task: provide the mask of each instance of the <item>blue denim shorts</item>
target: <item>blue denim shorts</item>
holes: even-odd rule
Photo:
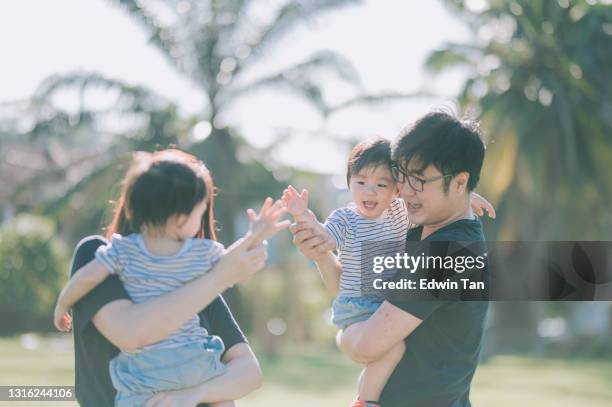
[[[224,344],[218,336],[212,336],[205,343],[196,343],[173,348],[149,349],[133,353],[122,352],[111,361],[109,367],[112,384],[117,391],[115,406],[128,407],[141,406],[157,392],[180,389],[197,385],[225,372],[225,366],[220,360],[224,350]]]
[[[381,300],[375,300],[370,298],[358,297],[338,296],[334,301],[332,305],[332,323],[341,330],[353,324],[366,320],[378,309],[382,302]]]

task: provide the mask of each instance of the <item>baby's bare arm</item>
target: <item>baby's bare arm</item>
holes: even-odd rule
[[[68,282],[62,290],[58,298],[54,311],[53,319],[54,325],[58,330],[66,332],[71,329],[72,320],[68,312],[73,305],[90,292],[98,285],[104,281],[110,274],[106,268],[101,263],[94,259],[77,271]]]
[[[77,271],[63,288],[59,296],[57,304],[68,309],[90,292],[107,278],[110,274],[107,268],[101,263],[95,259],[94,259]]]

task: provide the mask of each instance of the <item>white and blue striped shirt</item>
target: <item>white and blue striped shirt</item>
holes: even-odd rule
[[[114,234],[110,243],[97,249],[95,258],[105,266],[111,274],[117,274],[133,302],[142,303],[164,294],[174,291],[188,282],[206,273],[218,262],[225,252],[223,245],[208,239],[186,239],[181,248],[176,254],[169,256],[158,256],[152,254],[146,249],[142,234],[132,234],[125,236]],[[206,330],[200,324],[198,315],[194,315],[176,331],[166,338],[154,344],[144,347],[144,349],[161,348],[170,348],[195,343],[201,343],[207,340],[209,336]]]
[[[398,197],[391,204],[377,219],[367,219],[358,213],[355,204],[342,208],[336,209],[327,219],[325,223],[326,229],[335,240],[342,271],[340,278],[339,296],[360,297],[363,293],[361,288],[368,285],[368,281],[363,279],[373,280],[376,276],[369,268],[369,273],[362,273],[363,263],[372,253],[362,253],[362,248],[375,248],[377,242],[383,250],[390,250],[393,246],[384,242],[404,242],[409,228],[409,222],[405,202]]]

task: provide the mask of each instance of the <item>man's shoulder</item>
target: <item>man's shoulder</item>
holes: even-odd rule
[[[477,219],[462,219],[447,225],[430,235],[426,240],[435,241],[484,241],[485,239],[482,223]]]

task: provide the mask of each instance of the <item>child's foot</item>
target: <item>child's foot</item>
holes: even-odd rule
[[[350,407],[381,407],[381,404],[377,402],[371,401],[364,401],[357,399],[356,399]]]

